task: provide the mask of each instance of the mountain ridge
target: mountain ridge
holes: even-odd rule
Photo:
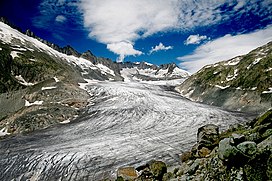
[[[191,99],[191,100],[222,107],[230,110],[250,112],[261,113],[272,107],[272,90],[271,92],[272,84],[272,42],[270,42],[265,45],[259,47],[245,55],[236,57],[229,60],[220,62],[212,65],[208,65],[204,67],[185,81],[182,85],[176,87],[176,90],[181,93],[184,97]]]

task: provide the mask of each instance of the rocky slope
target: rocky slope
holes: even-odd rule
[[[233,125],[227,130],[219,134],[219,127],[215,125],[211,124],[206,125],[198,129],[197,138],[197,142],[192,148],[192,149],[183,153],[180,158],[181,163],[179,167],[171,167],[160,161],[155,161],[153,160],[144,165],[137,168],[129,167],[123,167],[118,169],[117,174],[117,181],[130,180],[142,181],[161,180],[166,181],[170,180],[175,181],[211,181],[215,180],[226,181],[251,181],[272,180],[272,110],[268,111],[268,112],[246,124],[239,124]]]
[[[232,110],[260,113],[266,110],[272,106],[272,42],[267,44],[252,51],[246,55],[236,57],[230,60],[206,66],[186,80],[184,83],[176,88],[182,95],[192,100],[218,106]]]

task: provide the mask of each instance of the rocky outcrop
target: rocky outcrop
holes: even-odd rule
[[[259,113],[263,112],[272,106],[272,72],[272,42],[267,44],[252,51],[248,54],[243,56],[239,56],[227,61],[223,61],[215,64],[206,66],[186,80],[182,85],[175,88],[181,95],[192,100],[221,107],[232,110]]]

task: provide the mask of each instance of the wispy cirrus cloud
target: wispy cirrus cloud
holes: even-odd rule
[[[168,50],[173,49],[173,46],[168,46],[162,45],[164,44],[160,42],[158,46],[157,44],[154,48],[153,46],[149,52],[149,54],[151,54],[155,52],[164,50],[164,51]]]
[[[186,69],[192,73],[196,72],[200,69],[206,65],[215,63],[221,61],[230,59],[237,56],[246,54],[252,50],[272,40],[272,26],[250,33],[246,34],[234,35],[229,34],[214,40],[208,42],[200,46],[190,55],[182,56],[177,59],[181,61],[180,66]]]
[[[184,43],[185,45],[194,44],[198,44],[202,41],[207,39],[208,37],[204,35],[205,36],[201,36],[198,34],[196,35],[190,35],[186,40]]]
[[[113,52],[120,55],[119,60],[134,53],[133,55],[140,55],[139,50],[135,50],[133,46],[136,41],[147,37],[159,32],[176,31],[184,31],[201,26],[209,26],[221,22],[226,21],[231,18],[236,17],[242,14],[251,13],[257,16],[261,16],[268,13],[271,13],[271,9],[268,8],[269,0],[236,0],[232,1],[220,0],[201,0],[197,1],[185,0],[129,0],[81,0],[79,6],[83,14],[85,28],[89,31],[89,37],[96,40],[101,43],[108,45],[118,45],[118,50],[123,49],[122,51],[116,51]],[[115,50],[111,46],[107,46],[110,51]],[[132,47],[134,51],[130,51]],[[128,43],[130,47],[128,50]],[[122,52],[122,54],[117,53]]]

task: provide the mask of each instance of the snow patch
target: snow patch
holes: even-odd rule
[[[42,87],[41,90],[49,90],[57,88],[58,87],[52,86],[50,87]]]
[[[265,94],[272,93],[272,88],[269,88],[268,87],[269,91],[264,91],[261,93]]]
[[[254,65],[258,63],[259,63],[262,58],[256,58],[254,62],[252,64]]]
[[[9,135],[11,134],[7,132],[9,131],[4,127],[4,128],[0,130],[0,137],[3,136]]]
[[[0,48],[0,52],[2,49],[3,48]]]
[[[257,89],[257,87],[254,87],[250,89],[253,90],[253,91]]]
[[[60,81],[57,77],[53,77],[55,81],[55,82],[59,82]]]
[[[234,79],[238,76],[238,69],[235,69],[234,71],[234,75],[229,75],[226,77],[226,81],[230,81]]]
[[[32,103],[28,102],[30,101],[25,100],[25,106],[27,107],[35,105],[42,105],[43,103],[43,101],[36,101]]]
[[[66,119],[68,120],[65,120],[59,123],[62,124],[67,124],[71,122],[70,119]]]
[[[97,64],[96,66],[101,70],[103,74],[107,74],[105,73],[110,74],[114,76],[115,76],[115,75],[114,71],[109,68],[106,66],[102,64]]]
[[[272,67],[269,68],[263,71],[267,72],[272,70]]]
[[[21,52],[14,51],[11,51],[10,55],[11,55],[13,59],[20,56],[17,55]]]
[[[222,89],[226,89],[227,88],[231,86],[229,85],[225,86],[215,85],[215,87]]]
[[[238,64],[240,62],[241,58],[242,57],[237,57],[233,59],[224,64],[225,65],[233,66]]]
[[[31,86],[35,84],[31,83],[29,83],[25,81],[25,79],[20,75],[18,75],[14,77],[20,82],[18,83],[21,83],[23,85],[27,86]]]

